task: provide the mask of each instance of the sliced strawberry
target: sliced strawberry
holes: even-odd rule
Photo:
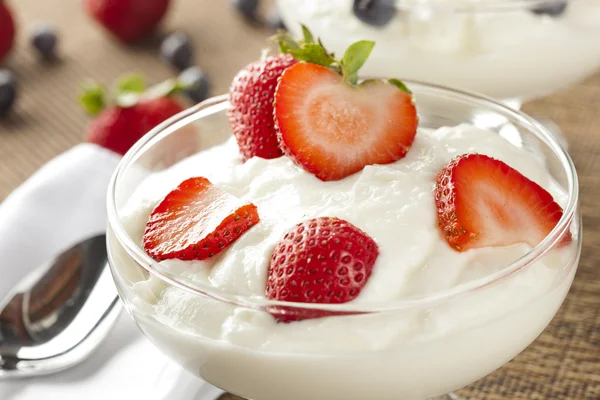
[[[438,212],[438,224],[447,242],[456,250],[460,252],[475,248],[491,246],[506,246],[518,243],[526,243],[533,247],[542,241],[556,225],[562,216],[562,210],[549,193],[537,184],[503,162],[484,155],[476,154],[461,155],[452,161],[437,175],[437,184],[434,192],[436,205]],[[570,241],[569,235],[562,240]]]
[[[297,225],[285,235],[282,241],[278,243],[272,255],[268,272],[266,295],[268,299],[291,302],[310,303],[346,303],[356,298],[369,279],[379,252],[377,244],[367,234],[348,222],[337,218],[322,217],[303,222]],[[281,322],[288,322],[302,319],[315,318],[332,314],[309,310],[292,310],[288,308],[272,309],[272,314]]]
[[[152,212],[144,234],[143,241],[146,252],[157,261],[168,259],[195,260],[204,260],[218,254],[259,221],[259,217],[256,206],[250,203],[244,203],[237,198],[214,185],[207,179],[203,177],[194,177],[186,180],[164,198]]]
[[[415,138],[418,122],[416,111],[411,94],[392,84],[381,81],[369,81],[357,86],[348,85],[339,74],[323,66],[302,62],[289,68],[283,73],[275,95],[275,118],[283,151],[305,169],[325,181],[338,180],[362,170],[366,165],[391,163],[405,156]]]

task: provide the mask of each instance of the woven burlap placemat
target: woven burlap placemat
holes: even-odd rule
[[[157,53],[159,36],[138,47],[125,47],[109,39],[83,12],[80,0],[49,1],[29,0],[8,0],[15,10],[20,28],[17,47],[6,65],[16,73],[19,83],[19,100],[14,114],[8,120],[0,121],[0,201],[46,161],[81,141],[88,120],[77,104],[79,85],[89,78],[109,83],[123,73],[138,71],[145,73],[151,83],[173,76],[173,71],[160,60]],[[581,187],[581,202],[584,224],[584,246],[579,270],[572,288],[563,306],[551,324],[534,344],[503,368],[459,392],[465,399],[480,400],[520,399],[559,400],[600,399],[600,182],[600,74],[577,86],[526,106],[527,111],[545,115],[555,120],[568,136],[571,154],[578,168]],[[264,43],[267,30],[244,24],[228,5],[228,1],[202,0],[177,0],[164,26],[164,31],[179,29],[186,31],[193,39],[197,50],[196,60],[211,76],[213,94],[225,93],[232,75],[243,65],[256,57]],[[52,22],[59,28],[61,36],[60,61],[48,64],[39,61],[29,47],[26,36],[27,25],[36,20]]]

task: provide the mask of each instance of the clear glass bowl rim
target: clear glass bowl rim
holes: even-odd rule
[[[419,91],[425,91],[429,94],[446,95],[505,115],[518,122],[545,143],[559,160],[566,174],[568,200],[561,219],[551,232],[536,246],[523,256],[495,273],[481,279],[468,282],[452,289],[416,299],[400,300],[388,305],[367,305],[351,303],[335,304],[313,303],[300,303],[276,301],[257,296],[247,296],[221,291],[209,285],[196,284],[191,286],[163,274],[155,261],[137,244],[129,237],[120,220],[116,203],[116,193],[120,178],[131,162],[135,160],[154,139],[160,140],[187,124],[179,123],[187,118],[228,102],[228,95],[223,95],[210,98],[174,116],[157,126],[138,141],[125,155],[119,163],[109,183],[107,197],[108,224],[119,243],[133,260],[146,270],[160,279],[189,293],[238,306],[263,310],[275,307],[329,311],[335,311],[343,313],[373,313],[395,311],[404,309],[432,307],[457,297],[497,283],[532,264],[555,246],[565,230],[569,229],[572,222],[577,217],[579,188],[577,173],[572,159],[546,128],[532,117],[485,96],[440,85],[410,80],[403,80],[418,97]],[[577,239],[580,242],[581,227]],[[109,253],[109,261],[113,262]],[[165,132],[170,127],[171,131]]]
[[[394,4],[396,8],[401,10],[420,9],[438,9],[442,11],[469,12],[499,12],[538,8],[556,5],[572,3],[579,0],[482,0],[462,0],[458,1],[454,0],[390,0],[390,3]]]

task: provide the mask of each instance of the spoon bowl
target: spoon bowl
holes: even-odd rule
[[[0,379],[28,377],[51,374],[71,367],[83,360],[101,343],[115,323],[122,309],[107,263],[106,236],[102,234],[87,239],[71,247],[49,263],[41,266],[24,278],[0,304]]]

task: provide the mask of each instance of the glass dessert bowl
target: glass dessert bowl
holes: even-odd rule
[[[414,268],[398,276],[390,289],[390,274],[375,272],[357,300],[342,304],[299,303],[268,300],[264,294],[269,253],[261,250],[271,239],[269,213],[293,220],[309,209],[300,204],[256,201],[262,221],[237,243],[216,257],[216,271],[201,262],[157,261],[147,255],[141,242],[148,215],[161,197],[183,180],[218,168],[227,170],[222,176],[259,181],[261,186],[294,197],[297,190],[317,192],[312,185],[325,184],[312,177],[288,178],[294,164],[276,158],[288,168],[267,173],[270,160],[235,161],[233,167],[226,164],[232,136],[227,117],[229,104],[226,96],[211,99],[173,118],[151,131],[124,157],[110,185],[108,196],[109,223],[108,244],[111,269],[120,295],[128,311],[145,335],[159,348],[187,370],[221,389],[252,400],[357,399],[387,399],[426,400],[456,390],[496,370],[526,348],[547,326],[563,302],[577,269],[581,242],[577,175],[569,156],[543,126],[531,118],[492,100],[434,85],[408,81],[419,112],[419,128],[425,132],[412,148],[414,167],[438,156],[424,146],[430,138],[445,136],[444,151],[452,151],[452,146],[468,148],[473,145],[452,140],[470,129],[446,129],[464,124],[478,129],[482,115],[496,115],[508,122],[494,129],[482,126],[489,134],[476,145],[490,144],[487,150],[502,147],[521,156],[510,161],[522,165],[533,162],[542,167],[565,213],[543,241],[532,248],[517,246],[505,251],[485,250],[458,254],[444,244],[433,217],[415,219],[429,236],[402,230],[396,237],[373,236],[388,264],[406,265],[409,258]],[[352,187],[374,197],[387,171],[368,168],[352,177]],[[349,201],[341,191],[326,196],[339,216],[358,222],[362,204],[349,204],[344,211],[336,205]],[[371,225],[366,222],[360,227],[371,233],[377,231],[377,222],[398,218],[397,225],[408,222],[377,201],[370,207],[384,209]],[[433,178],[425,173],[424,191],[416,197],[433,208]],[[525,141],[512,143],[505,139],[508,131],[517,131]],[[412,240],[411,246],[393,246],[394,240]],[[314,317],[295,321],[288,317],[308,314]],[[233,185],[225,185],[234,194],[240,191]],[[322,190],[329,193],[340,180]],[[419,257],[435,248],[430,257]],[[394,186],[384,181],[382,188]],[[217,152],[199,153],[211,148]],[[223,168],[214,162],[224,160]]]

